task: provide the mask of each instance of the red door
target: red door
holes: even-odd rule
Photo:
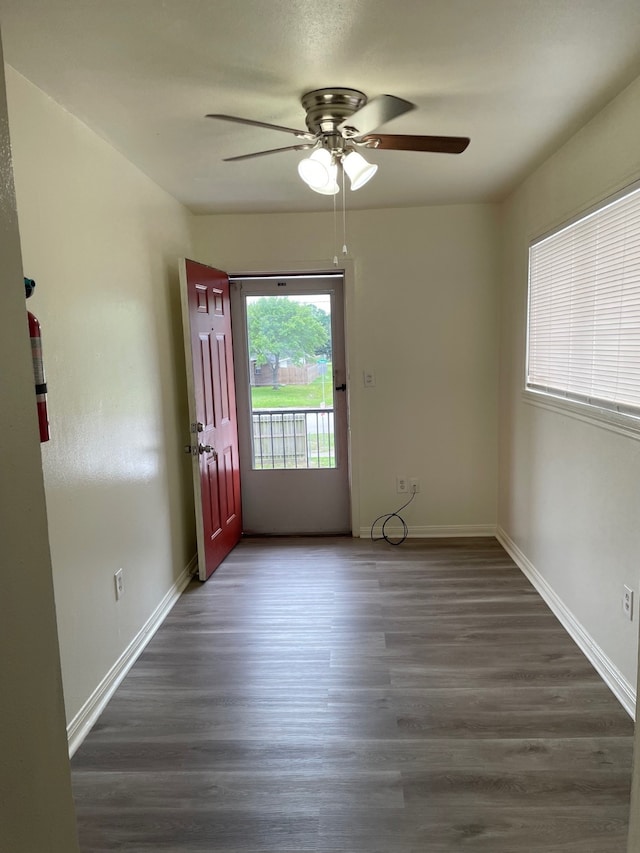
[[[235,391],[231,331],[229,280],[226,273],[190,260],[182,260],[180,270],[187,367],[191,438],[198,547],[199,576],[202,581],[208,578],[238,542],[242,531],[240,483]]]

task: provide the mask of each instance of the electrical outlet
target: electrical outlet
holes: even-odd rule
[[[398,475],[396,478],[396,487],[397,493],[408,493],[408,488],[407,477]]]
[[[416,494],[420,492],[420,480],[417,478],[410,478],[409,483],[409,490],[411,494]]]
[[[363,373],[363,381],[364,387],[375,387],[376,382],[375,381],[375,373],[371,370],[364,370]]]
[[[633,603],[634,593],[632,589],[626,585],[623,587],[622,608],[624,614],[628,619],[629,621],[633,621]]]
[[[114,573],[115,591],[116,600],[119,600],[122,596],[124,592],[123,575],[123,570],[124,569],[120,568]]]

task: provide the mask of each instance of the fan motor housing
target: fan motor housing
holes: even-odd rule
[[[306,123],[309,130],[315,134],[321,134],[340,135],[337,129],[340,124],[367,103],[367,96],[359,90],[347,88],[325,88],[312,91],[302,96],[301,102],[306,114]]]

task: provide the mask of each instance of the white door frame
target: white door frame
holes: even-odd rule
[[[354,378],[361,375],[361,367],[357,360],[357,348],[353,339],[355,326],[354,320],[355,294],[355,264],[353,259],[340,259],[336,267],[332,260],[306,261],[293,262],[289,259],[279,264],[272,261],[252,268],[229,269],[228,274],[231,279],[255,276],[280,276],[335,272],[343,272],[344,302],[345,359],[347,381],[346,399],[348,418],[347,443],[348,445],[350,502],[352,537],[360,537],[359,465],[358,450],[360,446],[359,438],[360,434],[361,388]]]

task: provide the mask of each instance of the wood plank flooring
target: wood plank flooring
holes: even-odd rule
[[[626,843],[632,750],[632,722],[534,590],[494,539],[410,541],[399,547],[348,538],[244,540],[207,583],[190,585],[116,694],[71,763],[82,853],[133,851],[140,853],[393,853],[515,853],[624,853]]]

